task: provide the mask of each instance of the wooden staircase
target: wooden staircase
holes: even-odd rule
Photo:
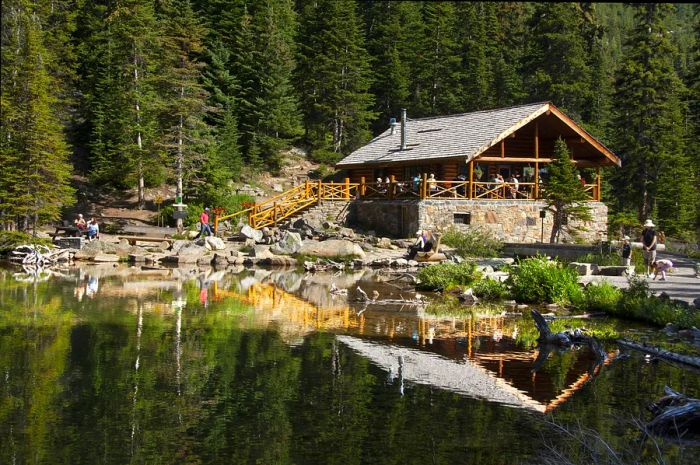
[[[239,212],[223,216],[215,215],[214,222],[214,230],[217,231],[219,222],[247,215],[248,224],[255,229],[260,229],[271,226],[275,226],[323,200],[336,200],[349,201],[357,195],[359,183],[351,183],[347,178],[345,182],[337,183],[311,182],[307,180],[304,184],[293,187],[287,191],[265,200]]]

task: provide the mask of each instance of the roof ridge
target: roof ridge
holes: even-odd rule
[[[536,102],[525,104],[515,105],[506,107],[487,109],[449,115],[435,116],[424,117],[418,118],[407,118],[409,122],[412,121],[426,121],[430,120],[458,117],[477,114],[482,113],[498,111],[503,111],[518,108],[530,106],[537,106],[547,104],[551,104],[551,101],[542,101],[540,102]]]

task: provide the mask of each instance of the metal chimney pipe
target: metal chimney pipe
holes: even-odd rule
[[[406,122],[407,118],[406,113],[406,109],[401,109],[401,141],[400,150],[405,150],[406,148]]]

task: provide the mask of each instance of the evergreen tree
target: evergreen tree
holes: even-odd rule
[[[208,94],[202,85],[202,68],[206,65],[199,60],[204,50],[203,43],[204,29],[195,16],[189,0],[169,0],[161,2],[159,14],[164,27],[163,48],[163,69],[160,75],[160,91],[165,103],[162,107],[161,124],[163,131],[162,142],[170,155],[175,168],[176,188],[176,196],[183,196],[185,184],[195,184],[200,181],[207,154],[211,148],[211,134],[204,120],[207,109]],[[182,220],[178,220],[179,228]]]
[[[346,153],[364,143],[369,137],[368,125],[374,115],[370,110],[373,99],[369,91],[371,81],[370,58],[364,47],[364,40],[355,3],[349,0],[313,0],[304,5],[301,15],[301,36],[307,39],[301,50],[299,71],[297,75],[298,89],[305,112],[304,120],[307,137],[315,149],[328,150],[334,153]]]
[[[635,7],[637,24],[626,45],[626,54],[616,82],[616,150],[622,159],[622,168],[615,173],[617,212],[635,208],[641,221],[652,216],[658,216],[658,222],[668,235],[688,230],[694,223],[696,208],[693,186],[694,179],[692,167],[684,148],[682,116],[683,106],[680,98],[685,89],[674,68],[675,49],[664,26],[664,20],[675,8],[668,4],[640,4]]]
[[[21,0],[9,0],[2,3],[2,71],[0,108],[2,112],[0,135],[0,166],[4,173],[0,180],[0,221],[5,229],[15,227],[35,230],[41,222],[58,219],[62,206],[72,203],[72,190],[69,186],[70,166],[68,162],[69,153],[59,118],[54,108],[56,98],[53,93],[55,82],[49,73],[47,64],[54,60],[45,45],[40,15],[34,10],[32,2]]]
[[[525,66],[526,85],[531,89],[530,100],[535,101],[551,100],[576,119],[581,120],[592,99],[591,77],[592,73],[588,61],[589,50],[583,36],[583,13],[578,3],[543,3],[537,5],[531,20],[531,34],[530,49],[527,56]]]
[[[458,42],[461,49],[462,61],[462,72],[460,78],[460,100],[459,111],[473,111],[494,107],[494,93],[492,89],[492,64],[489,56],[492,51],[487,29],[496,23],[493,13],[493,4],[482,2],[457,4],[458,23],[460,24]]]
[[[458,52],[458,45],[456,39],[456,17],[454,4],[447,2],[426,2],[423,6],[423,30],[419,32],[422,43],[414,60],[416,71],[416,78],[412,87],[414,113],[418,116],[441,115],[453,113],[459,109],[459,83],[461,79],[461,59]]]
[[[487,32],[496,38],[489,53],[492,61],[493,77],[492,90],[495,107],[502,107],[511,106],[525,101],[528,94],[524,81],[522,69],[527,46],[530,39],[529,19],[532,15],[533,4],[520,2],[498,2],[493,4],[495,21],[487,23],[493,27]]]
[[[368,52],[375,58],[374,64],[375,78],[370,91],[375,97],[375,109],[378,115],[374,127],[376,133],[385,130],[390,118],[399,116],[401,108],[406,108],[409,102],[411,85],[414,72],[413,62],[419,43],[418,33],[421,29],[420,5],[416,2],[379,1],[364,4],[367,8]]]
[[[156,182],[160,180],[158,168],[163,155],[157,144],[157,118],[159,99],[156,89],[156,77],[160,44],[159,31],[152,0],[125,0],[114,4],[90,6],[86,13],[90,18],[87,28],[91,30],[82,45],[83,66],[81,70],[85,100],[84,105],[91,127],[88,143],[91,150],[91,173],[94,181],[122,188],[136,186],[139,207],[143,207],[145,202],[145,185],[149,177]]]
[[[586,196],[582,184],[577,178],[576,168],[570,157],[569,151],[565,142],[560,137],[555,143],[555,148],[552,163],[548,165],[548,178],[543,182],[544,192],[543,196],[547,205],[547,209],[553,216],[553,224],[550,236],[550,243],[559,242],[562,230],[575,234],[575,230],[569,226],[571,220],[578,221],[591,221],[590,208],[585,204]]]

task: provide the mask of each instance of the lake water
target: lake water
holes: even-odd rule
[[[573,460],[583,460],[581,450],[554,433],[561,426],[594,429],[614,448],[635,454],[641,449],[652,462],[656,456],[654,441],[644,438],[632,420],[649,418],[645,406],[662,396],[665,384],[696,398],[700,395],[699,374],[609,346],[609,361],[598,367],[587,349],[551,353],[544,362],[533,342],[535,336],[530,319],[499,315],[501,309],[477,309],[473,314],[447,315],[435,305],[356,303],[357,286],[383,300],[416,299],[410,288],[384,273],[363,272],[343,274],[256,271],[142,270],[111,266],[75,268],[37,277],[0,268],[0,464],[496,464],[541,463],[548,447],[564,452]],[[700,448],[656,439],[666,463],[696,463]],[[653,334],[651,329],[608,321],[599,323],[640,335]],[[350,290],[348,296],[333,296],[327,291],[331,285]]]

